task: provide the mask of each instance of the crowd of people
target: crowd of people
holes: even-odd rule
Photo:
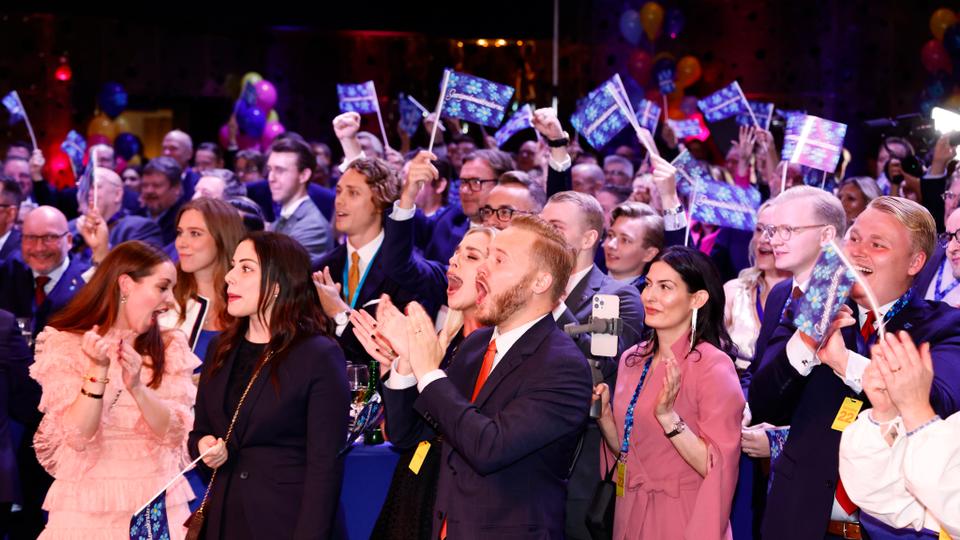
[[[447,124],[446,139],[427,152],[405,138],[399,151],[363,130],[357,113],[342,113],[332,121],[344,160],[336,164],[329,146],[286,132],[263,151],[194,142],[179,129],[164,136],[161,156],[117,171],[112,147],[97,145],[86,188],[56,189],[43,177],[43,152],[18,142],[7,148],[0,180],[0,538],[111,539],[127,536],[131,515],[194,458],[199,466],[167,489],[166,506],[172,538],[198,533],[201,538],[338,538],[344,534],[338,508],[352,400],[347,365],[369,365],[384,404],[383,432],[401,455],[372,537],[390,539],[554,538],[679,539],[937,538],[940,533],[960,538],[960,414],[960,174],[946,134],[936,142],[922,178],[909,175],[900,164],[913,150],[907,139],[888,137],[878,150],[876,176],[837,177],[837,186],[805,186],[802,171],[778,158],[783,134],[745,126],[723,162],[711,162],[704,142],[676,137],[668,123],[656,134],[656,149],[626,144],[605,155],[579,146],[552,109],[538,109],[529,138],[507,153],[489,137],[468,138],[457,121],[427,117]],[[758,189],[762,197],[753,231],[694,220],[671,159],[685,150],[705,164],[717,181]],[[835,241],[862,277],[819,344],[796,328],[790,307],[808,288],[822,250]],[[566,325],[590,323],[597,294],[617,299],[622,327],[614,354],[596,355],[592,335],[567,336]]]

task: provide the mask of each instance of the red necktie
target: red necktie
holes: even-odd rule
[[[35,278],[35,303],[36,307],[41,306],[46,299],[47,295],[44,289],[45,285],[49,283],[52,279],[48,276],[40,275]]]
[[[794,286],[792,290],[791,297],[794,301],[795,300],[799,298],[804,294],[802,290],[801,290],[799,286]]]
[[[837,501],[841,507],[848,515],[852,515],[858,508],[856,504],[850,499],[843,486],[842,480],[838,478],[837,488],[835,495]]]
[[[877,319],[873,310],[869,310],[866,319],[863,326],[861,327],[860,332],[864,342],[867,342],[869,339],[875,332],[874,324]]]

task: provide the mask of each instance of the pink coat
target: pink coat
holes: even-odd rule
[[[617,498],[613,539],[691,539],[706,540],[731,538],[729,519],[738,473],[740,450],[740,425],[745,402],[733,363],[728,355],[704,342],[688,355],[689,339],[688,333],[670,348],[681,370],[681,384],[674,408],[691,431],[705,441],[708,449],[708,472],[703,478],[681,457],[654,416],[654,409],[665,378],[665,368],[660,362],[650,369],[635,408],[626,471],[625,495]],[[645,344],[640,344],[626,351],[621,357],[613,403],[613,412],[617,428],[618,440],[622,442],[626,410],[638,383],[646,359],[635,354]],[[606,467],[613,462],[613,453],[607,451]]]

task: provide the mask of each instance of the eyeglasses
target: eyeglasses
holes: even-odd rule
[[[511,221],[514,214],[528,215],[533,213],[533,212],[518,210],[508,207],[502,207],[495,209],[489,206],[485,206],[479,209],[479,214],[482,219],[486,219],[495,214],[498,220],[505,222]]]
[[[483,190],[483,185],[489,183],[495,184],[498,180],[494,179],[466,178],[461,178],[461,186],[467,187],[470,191],[474,192],[478,192]]]
[[[946,247],[951,241],[951,240],[960,243],[960,229],[952,232],[947,232],[941,233],[938,237],[939,242],[942,247]]]
[[[941,194],[941,198],[946,202],[949,202],[960,197],[960,194],[947,191]]]
[[[40,242],[44,244],[50,245],[54,244],[69,233],[65,232],[58,235],[57,234],[37,235],[22,235],[22,241],[26,243]]]
[[[763,239],[771,240],[777,235],[781,240],[786,241],[790,240],[794,233],[827,226],[826,224],[816,224],[818,225],[797,226],[781,225],[777,226],[773,225],[757,225],[755,231],[758,235],[759,233]]]

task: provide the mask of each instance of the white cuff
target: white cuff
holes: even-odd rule
[[[352,158],[348,158],[345,156],[343,161],[338,167],[341,173],[341,174],[345,173],[350,164],[354,161],[358,159],[362,159],[366,157],[365,153],[361,149],[361,152],[356,156]]]
[[[557,161],[551,156],[548,161],[550,168],[557,172],[564,172],[572,166],[572,159],[568,153],[566,157],[563,161]]]
[[[403,221],[411,219],[415,216],[416,210],[416,205],[409,209],[406,209],[399,207],[399,201],[394,201],[392,210],[389,216],[389,218],[395,221]]]
[[[399,374],[396,369],[396,360],[390,371],[389,376],[384,382],[384,386],[388,389],[395,390],[402,390],[410,388],[417,384],[417,378],[413,373],[406,375]]]
[[[418,381],[417,386],[419,391],[421,392],[431,383],[441,378],[445,378],[446,376],[445,372],[440,369],[436,369],[427,373]]]
[[[686,213],[682,211],[676,214],[670,213],[663,215],[664,229],[666,231],[676,231],[688,226]]]
[[[806,344],[803,340],[798,329],[793,335],[788,342],[786,348],[786,353],[789,363],[797,370],[800,375],[805,376],[809,375],[813,368],[821,363],[814,353]]]
[[[345,325],[336,325],[335,332],[335,333],[337,337],[341,337],[343,333],[348,325],[344,324]]]
[[[855,352],[848,350],[847,363],[845,373],[842,378],[845,384],[858,393],[863,392],[862,383],[862,377],[865,369],[870,364],[870,360]]]

